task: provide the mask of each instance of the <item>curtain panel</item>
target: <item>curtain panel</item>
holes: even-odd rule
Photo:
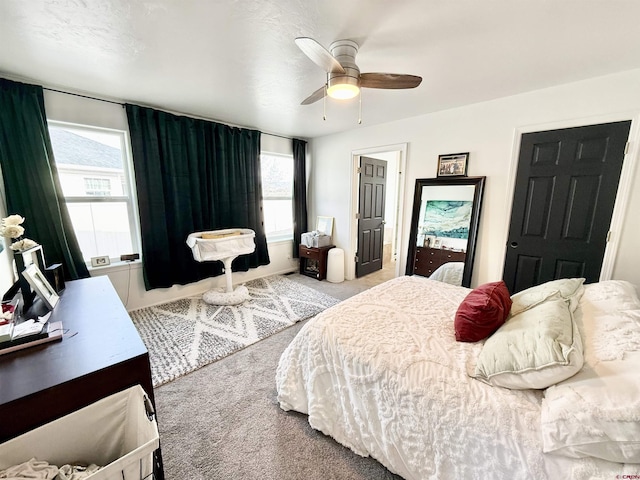
[[[294,172],[293,185],[293,258],[299,258],[299,247],[301,240],[301,234],[307,232],[307,210],[306,187],[306,148],[307,142],[299,139],[292,139],[293,153],[293,168]]]
[[[18,214],[24,217],[25,238],[29,238],[42,245],[45,258],[48,265],[62,263],[66,280],[72,280],[89,276],[75,235],[61,188],[50,140],[44,103],[43,90],[41,86],[26,84],[0,78],[0,162],[5,190],[8,214]]]
[[[254,253],[237,257],[232,264],[232,271],[243,271],[270,263],[263,222],[260,162],[260,131],[236,128],[209,121],[171,114],[153,109],[127,104],[126,109],[132,144],[133,160],[140,217],[144,277],[146,289],[165,288],[178,284],[183,285],[224,273],[221,262],[196,262],[186,241],[188,235],[195,232],[234,228],[248,228],[254,230],[256,249]]]

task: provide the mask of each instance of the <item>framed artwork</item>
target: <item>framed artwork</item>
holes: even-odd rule
[[[39,297],[40,297],[50,310],[54,308],[60,298],[57,293],[35,263],[32,263],[21,273],[27,281]]]
[[[438,164],[437,175],[438,177],[453,176],[467,176],[467,169],[469,153],[461,153],[441,155],[438,158]]]
[[[333,217],[325,216],[317,216],[316,230],[327,235],[331,237],[333,229]]]
[[[447,200],[427,200],[425,208],[422,223],[422,228],[425,236],[434,236],[430,243],[436,248],[439,248],[440,244],[438,237],[467,239],[469,235],[469,228],[473,204],[473,201]]]

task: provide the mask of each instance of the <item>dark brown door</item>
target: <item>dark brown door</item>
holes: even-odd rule
[[[382,265],[384,230],[384,219],[387,171],[387,161],[365,157],[361,157],[359,189],[359,202],[358,239],[356,269],[356,276],[360,277],[381,269]]]
[[[503,277],[511,293],[551,280],[561,278],[584,277],[587,282],[597,282],[599,278],[631,121],[612,123],[525,134],[522,138]]]

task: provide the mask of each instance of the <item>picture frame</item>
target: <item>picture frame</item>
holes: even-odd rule
[[[438,177],[467,176],[467,171],[469,152],[461,153],[439,155],[438,159],[437,176]]]
[[[26,267],[22,274],[35,292],[40,297],[50,310],[53,310],[59,299],[59,297],[55,290],[35,263],[33,263]]]
[[[333,228],[333,223],[334,217],[326,216],[318,216],[316,224],[316,230],[330,237],[332,236]]]

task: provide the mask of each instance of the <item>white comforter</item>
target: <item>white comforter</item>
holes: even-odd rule
[[[470,290],[416,276],[397,278],[366,291],[323,312],[306,324],[281,356],[276,375],[278,398],[281,408],[309,414],[309,424],[361,455],[374,457],[392,471],[407,479],[495,479],[594,478],[594,473],[610,480],[623,471],[615,464],[591,460],[575,460],[541,453],[540,418],[542,392],[533,390],[515,391],[489,386],[468,376],[482,345],[455,342],[453,320],[457,307]]]

